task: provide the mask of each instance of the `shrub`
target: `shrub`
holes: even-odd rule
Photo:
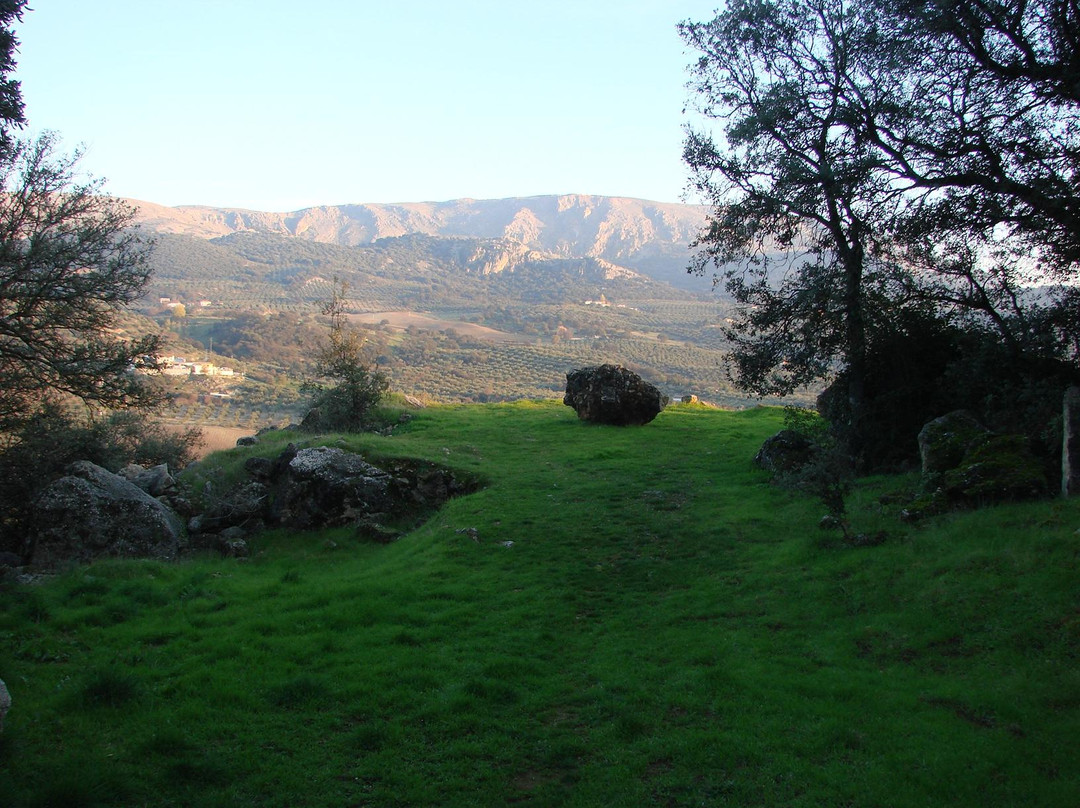
[[[335,386],[330,387],[314,384],[306,385],[306,391],[314,393],[310,408],[301,425],[305,431],[318,432],[338,431],[357,432],[370,428],[374,421],[374,410],[390,386],[386,374],[357,367]]]
[[[336,283],[332,297],[323,307],[322,312],[329,317],[329,341],[319,351],[317,369],[323,377],[337,383],[329,386],[318,383],[309,383],[304,386],[305,391],[313,394],[311,409],[301,425],[304,430],[315,432],[335,431],[356,432],[372,427],[374,409],[390,387],[386,373],[373,369],[365,360],[364,340],[355,330],[349,327],[344,308],[345,285]]]
[[[831,425],[815,412],[789,405],[785,410],[785,429],[767,440],[755,459],[758,466],[771,472],[775,483],[783,487],[800,491],[819,499],[828,512],[824,524],[840,529],[850,539],[846,502],[854,475],[853,463]]]
[[[970,325],[959,327],[930,316],[908,314],[901,316],[894,331],[877,336],[869,348],[865,385],[866,397],[860,433],[853,451],[860,472],[890,471],[914,467],[918,460],[917,437],[924,424],[951,411],[966,409],[994,432],[1025,434],[1048,473],[1060,463],[1060,416],[1063,391],[1078,380],[1077,368],[1065,349],[1050,343],[1040,333],[1017,345],[1004,344],[992,331]],[[845,426],[851,423],[846,374],[842,373],[818,398],[817,409],[846,443]]]

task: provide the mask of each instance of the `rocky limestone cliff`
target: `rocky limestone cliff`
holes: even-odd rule
[[[461,199],[443,202],[322,206],[286,213],[276,213],[196,206],[167,207],[131,200],[139,210],[139,221],[156,232],[184,234],[208,239],[244,231],[266,232],[347,246],[366,244],[382,238],[418,233],[436,236],[463,236],[511,241],[521,246],[520,253],[503,259],[477,257],[483,272],[495,272],[526,259],[528,252],[535,251],[559,257],[587,257],[601,259],[617,266],[683,278],[690,254],[688,246],[705,225],[708,208],[702,207],[605,196],[566,195],[488,200]]]

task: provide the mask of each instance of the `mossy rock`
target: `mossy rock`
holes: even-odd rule
[[[966,453],[959,466],[942,474],[939,483],[950,499],[982,504],[1038,498],[1047,494],[1048,484],[1042,466],[1033,453],[1026,438],[1021,435],[1003,435],[989,438]]]
[[[923,475],[931,478],[936,475],[956,469],[963,463],[966,455],[974,449],[986,443],[990,436],[990,431],[968,412],[959,409],[931,421],[923,427],[918,436],[918,443]]]
[[[754,463],[757,467],[775,474],[787,474],[801,469],[813,460],[817,451],[816,445],[802,433],[789,429],[785,429],[766,439],[754,459]]]

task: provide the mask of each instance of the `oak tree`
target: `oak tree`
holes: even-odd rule
[[[57,156],[54,135],[46,134],[36,140],[15,142],[10,160],[0,162],[0,347],[0,430],[7,432],[27,420],[42,403],[67,398],[110,409],[152,405],[159,397],[145,377],[134,372],[140,365],[151,368],[161,340],[157,334],[128,339],[117,330],[123,308],[141,296],[150,277],[147,241],[132,227],[133,209],[101,192],[99,182],[81,182],[76,173],[76,157]]]
[[[695,107],[705,118],[721,122],[721,132],[690,130],[684,152],[696,188],[714,204],[715,215],[698,241],[694,271],[703,272],[710,263],[718,267],[718,279],[743,306],[741,317],[730,330],[737,383],[756,394],[785,394],[833,370],[838,362],[845,369],[850,422],[846,425],[851,443],[857,443],[864,404],[869,319],[885,311],[874,303],[894,281],[891,268],[876,261],[876,242],[898,203],[898,193],[881,167],[878,151],[864,138],[852,102],[852,84],[867,97],[875,95],[876,74],[858,70],[877,43],[852,4],[837,0],[733,0],[712,21],[679,25],[684,41],[701,54],[692,68]]]
[[[122,309],[142,295],[149,278],[148,242],[132,229],[134,210],[102,193],[101,183],[80,177],[77,156],[59,155],[55,134],[46,134],[32,140],[16,138],[13,131],[25,123],[19,83],[11,78],[18,41],[11,26],[21,18],[27,4],[21,0],[0,0],[0,434],[10,437],[44,404],[73,399],[94,406],[113,408],[148,405],[158,400],[155,391],[134,371],[139,364],[153,365],[152,355],[159,349],[159,337],[125,338],[117,328]]]

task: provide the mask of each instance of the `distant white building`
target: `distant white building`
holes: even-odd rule
[[[219,376],[235,376],[235,371],[229,367],[220,367],[208,362],[202,363],[189,363],[192,375]]]
[[[161,372],[165,375],[172,376],[209,376],[232,377],[238,375],[232,367],[218,366],[208,362],[189,362],[183,356],[158,357],[158,363],[162,368]]]

